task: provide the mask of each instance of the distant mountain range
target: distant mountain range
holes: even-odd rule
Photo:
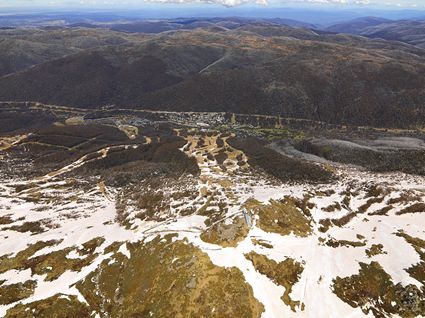
[[[0,15],[0,100],[0,318],[54,318],[241,317],[245,318],[286,317],[323,318],[332,317],[425,318],[425,49],[412,35],[422,36],[418,22],[366,18],[332,26],[316,23],[325,13],[309,23],[280,18],[245,17],[142,19],[108,15],[20,15],[18,20]],[[202,8],[215,9],[210,1],[197,1]],[[178,0],[174,7],[191,6]],[[239,10],[250,10],[248,2]],[[398,24],[398,31],[387,26]],[[95,1],[83,1],[87,7]]]
[[[327,31],[356,34],[372,38],[379,38],[394,41],[399,41],[425,48],[425,20],[400,20],[394,21],[386,19],[371,17],[367,17],[349,21],[344,23],[337,24],[326,28]]]
[[[119,23],[104,23],[100,22],[90,23],[76,23],[67,25],[71,27],[98,28],[105,28],[115,31],[131,33],[158,33],[175,30],[192,30],[198,28],[205,28],[212,27],[230,29],[234,29],[255,24],[272,24],[313,30],[321,32],[328,32],[354,34],[372,38],[379,38],[394,41],[399,41],[425,48],[425,18],[422,20],[393,20],[377,17],[366,17],[358,18],[329,26],[325,26],[318,24],[308,23],[290,19],[274,18],[263,19],[243,18],[232,17],[234,18],[220,18],[202,19],[198,18],[186,19],[174,19],[154,21],[150,20],[127,21]]]
[[[423,125],[425,119],[425,50],[412,45],[379,39],[369,39],[361,36],[335,33],[339,29],[354,33],[359,28],[376,28],[388,21],[369,18],[321,30],[283,25],[289,21],[280,20],[266,21],[260,19],[220,18],[216,19],[180,19],[117,24],[101,25],[74,24],[69,27],[50,27],[0,30],[0,100],[34,101],[92,109],[107,105],[122,108],[186,111],[214,111],[280,115],[286,117],[304,118],[332,123],[386,127],[415,127]]]

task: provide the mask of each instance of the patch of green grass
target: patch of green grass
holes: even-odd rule
[[[246,134],[264,139],[270,141],[284,139],[303,139],[307,138],[306,132],[287,128],[244,128],[243,130]]]

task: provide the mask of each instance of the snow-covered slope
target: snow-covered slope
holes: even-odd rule
[[[13,317],[70,317],[71,313],[77,313],[79,317],[127,317],[131,314],[158,317],[210,316],[215,317],[355,317],[370,316],[383,317],[424,315],[425,221],[425,178],[401,173],[375,173],[343,165],[327,166],[338,178],[327,184],[289,183],[278,180],[251,166],[245,153],[230,146],[227,141],[231,134],[182,129],[175,132],[187,142],[179,151],[196,160],[200,170],[199,175],[183,175],[175,182],[164,182],[161,188],[136,187],[134,191],[70,175],[69,172],[89,162],[87,155],[50,174],[26,180],[0,179],[0,316]],[[139,203],[144,192],[161,194],[161,199],[145,204]],[[108,156],[109,148],[90,159],[95,161]],[[153,207],[158,213],[153,216],[145,211]],[[137,271],[149,273],[148,278],[136,275]],[[241,301],[225,302],[229,295]],[[165,289],[160,280],[172,282]],[[135,293],[141,285],[145,294]],[[190,246],[190,255],[182,250]],[[165,265],[170,271],[158,269]]]

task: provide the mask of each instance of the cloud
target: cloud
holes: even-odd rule
[[[424,0],[0,0],[0,7],[23,7],[31,5],[36,6],[69,6],[74,7],[78,6],[82,7],[99,6],[111,7],[128,6],[138,6],[149,3],[176,4],[216,4],[231,7],[247,4],[253,4],[265,6],[269,4],[272,6],[277,5],[309,5],[316,6],[323,5],[353,6],[365,6],[372,5],[376,6],[411,7],[421,8],[425,7]]]
[[[196,4],[200,4],[204,3],[209,4],[220,4],[225,6],[230,7],[236,6],[249,3],[253,4],[262,5],[267,5],[269,1],[265,0],[145,0],[145,2],[156,3],[170,3],[177,4],[181,3],[182,4],[187,3]]]
[[[369,0],[308,0],[304,1],[297,1],[297,3],[301,3],[306,2],[310,3],[323,4],[345,5],[367,5],[371,4],[371,1]]]
[[[371,0],[144,0],[145,2],[154,3],[171,3],[176,4],[191,3],[200,4],[204,3],[215,4],[219,4],[230,7],[236,6],[248,3],[260,5],[268,5],[269,3],[290,4],[321,4],[344,5],[367,5],[371,4]]]
[[[370,1],[368,0],[356,0],[355,3],[355,4],[360,5],[369,5],[370,3]]]

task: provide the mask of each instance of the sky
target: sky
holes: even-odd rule
[[[332,7],[338,9],[351,8],[355,7],[362,8],[370,7],[388,9],[408,9],[425,10],[425,0],[0,0],[0,8],[19,8],[42,7],[58,7],[81,8],[98,7],[109,8],[118,7],[122,8],[129,7],[142,7],[151,3],[160,4],[169,3],[185,5],[186,4],[194,4],[198,5],[203,4],[216,4],[229,7],[249,4],[253,5],[274,7],[275,6],[290,6],[297,7],[320,8]]]

